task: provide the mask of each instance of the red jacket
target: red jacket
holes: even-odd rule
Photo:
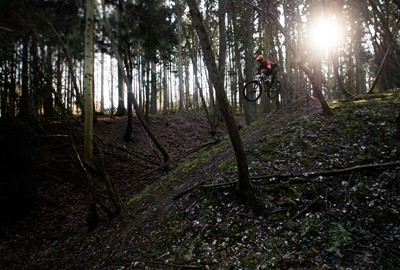
[[[265,59],[264,59],[260,65],[257,71],[259,75],[260,73],[261,75],[261,70],[264,69],[271,70],[276,64],[275,62]]]

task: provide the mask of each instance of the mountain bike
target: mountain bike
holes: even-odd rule
[[[243,90],[243,95],[245,99],[251,102],[254,102],[258,100],[261,96],[262,92],[267,92],[268,97],[272,99],[278,96],[281,86],[281,84],[279,80],[275,79],[273,83],[273,85],[271,85],[271,79],[272,75],[268,76],[267,75],[263,73],[260,75],[258,75],[256,79],[245,84]]]

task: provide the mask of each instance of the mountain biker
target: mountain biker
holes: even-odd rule
[[[257,73],[259,75],[262,73],[268,76],[272,75],[271,82],[270,86],[271,85],[273,85],[276,75],[277,74],[279,70],[279,66],[278,63],[272,61],[267,59],[265,59],[263,55],[259,55],[256,57],[256,61],[260,64],[258,68]]]

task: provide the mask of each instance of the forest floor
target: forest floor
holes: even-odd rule
[[[207,119],[199,114],[174,114],[149,118],[149,125],[169,153],[172,161],[167,168],[162,166],[162,157],[136,118],[130,143],[122,140],[127,122],[125,117],[99,117],[95,125],[96,137],[104,152],[106,169],[120,194],[123,213],[109,221],[105,212],[98,208],[102,219],[99,229],[87,233],[85,222],[84,174],[71,143],[68,131],[60,121],[48,121],[41,123],[42,132],[36,134],[33,146],[32,176],[38,184],[28,212],[0,224],[0,269],[399,269],[400,261],[400,151],[400,141],[395,122],[399,107],[399,91],[360,97],[355,100],[332,103],[334,117],[323,117],[317,100],[300,100],[246,127],[242,117],[237,117],[246,150],[255,194],[262,208],[255,212],[244,207],[238,199],[236,187],[236,165],[229,139],[222,123],[217,135],[211,135]],[[72,125],[73,137],[78,153],[82,153],[82,126],[74,121]],[[99,177],[97,184],[98,199],[110,207],[103,182]]]

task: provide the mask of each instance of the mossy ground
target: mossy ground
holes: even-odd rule
[[[168,256],[163,257],[164,267],[168,269],[169,264],[185,265],[189,264],[212,269],[305,269],[325,267],[336,269],[395,269],[400,262],[398,245],[400,241],[399,202],[400,185],[398,181],[398,168],[362,170],[331,176],[307,177],[307,173],[329,171],[362,165],[395,162],[399,160],[399,138],[394,127],[399,105],[395,92],[350,102],[337,102],[334,107],[334,116],[328,118],[321,116],[318,110],[302,115],[286,115],[283,120],[274,116],[268,117],[247,128],[243,134],[252,175],[269,174],[304,174],[303,178],[269,182],[260,180],[253,184],[265,207],[264,215],[256,215],[246,209],[237,201],[234,188],[205,188],[192,192],[189,197],[192,202],[177,219],[171,218],[166,226],[174,227],[174,237],[168,239]],[[234,159],[231,153],[214,166],[223,177],[210,177],[206,182],[232,181]],[[139,261],[140,265],[152,268],[147,264]],[[299,107],[312,105],[301,103]],[[154,257],[148,260],[158,260]]]
[[[80,238],[81,233],[68,238],[61,243],[53,243],[47,252],[42,251],[29,256],[29,265],[37,268],[48,269],[60,266],[71,269],[71,260],[76,267],[96,269],[353,269],[396,269],[400,263],[399,255],[400,233],[400,187],[398,167],[356,170],[341,174],[309,177],[311,173],[330,171],[363,165],[397,162],[400,158],[399,147],[400,142],[395,123],[399,107],[399,95],[397,91],[384,94],[360,97],[352,101],[339,101],[332,104],[334,114],[331,118],[322,116],[319,104],[314,100],[301,100],[241,130],[248,158],[251,176],[272,175],[277,177],[261,179],[253,182],[255,193],[263,207],[262,213],[256,213],[246,208],[238,201],[236,186],[232,184],[212,187],[213,184],[229,183],[236,180],[236,165],[230,143],[227,138],[209,149],[204,149],[189,157],[164,176],[140,185],[133,182],[126,187],[136,186],[135,192],[123,191],[124,211],[120,217],[102,225],[97,231]],[[17,265],[18,254],[9,253],[6,262],[8,266]],[[68,246],[68,253],[59,252]],[[179,145],[178,139],[169,143]],[[169,128],[177,123],[169,122]],[[286,177],[292,173],[296,177]]]

